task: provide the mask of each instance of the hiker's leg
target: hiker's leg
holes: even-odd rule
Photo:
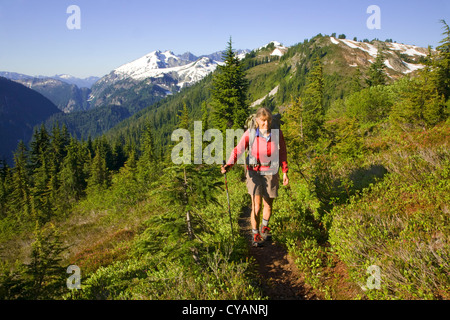
[[[274,198],[271,198],[267,196],[264,196],[263,199],[263,219],[269,221],[272,213],[272,207]]]
[[[251,220],[251,226],[254,230],[259,228],[260,215],[261,207],[261,195],[254,195],[252,200],[253,206],[252,205]]]
[[[264,207],[263,210],[263,219],[267,221],[268,222],[271,216],[272,212],[272,208],[274,197],[275,199],[278,195],[279,181],[279,174],[277,173],[273,175],[265,175],[264,177],[265,181],[265,190],[263,200]]]
[[[270,218],[272,213],[272,209],[273,199],[266,195],[266,196],[263,197],[264,208],[263,209],[263,216],[260,234],[261,234],[262,239],[265,241],[270,241],[272,238],[270,231],[270,228],[268,227],[269,221]]]
[[[252,202],[251,224],[252,228],[252,246],[257,247],[259,247],[263,245],[263,240],[261,237],[259,229],[259,225],[261,206],[261,196],[259,195],[253,195]]]

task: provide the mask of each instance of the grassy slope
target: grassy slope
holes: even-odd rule
[[[159,190],[154,190],[136,205],[125,207],[118,212],[110,211],[95,224],[95,228],[102,228],[104,232],[97,242],[92,241],[92,232],[85,230],[79,245],[72,253],[68,261],[81,267],[86,274],[83,279],[83,291],[66,295],[66,298],[83,299],[257,299],[263,298],[252,276],[252,266],[245,259],[245,241],[238,234],[236,222],[234,226],[235,240],[231,241],[230,228],[225,191],[222,189],[217,196],[218,204],[211,204],[200,210],[194,209],[192,214],[196,239],[188,241],[184,212],[177,206],[170,207],[155,195]],[[228,176],[233,220],[236,221],[246,200],[240,173],[236,170]],[[104,208],[94,208],[89,209],[102,212]],[[198,254],[198,262],[193,257],[193,252]],[[224,179],[220,174],[214,179]],[[79,222],[74,222],[74,226],[79,226]],[[82,210],[86,209],[81,205]]]
[[[442,123],[436,127],[420,132],[404,133],[391,130],[379,130],[377,134],[369,135],[364,139],[365,151],[362,157],[354,159],[332,156],[322,159],[321,167],[328,171],[327,177],[334,179],[329,191],[336,197],[325,207],[317,197],[318,176],[314,176],[314,160],[311,166],[302,168],[304,175],[300,175],[298,169],[291,173],[291,188],[283,191],[276,202],[272,222],[276,239],[284,243],[296,260],[299,269],[303,271],[307,282],[323,293],[323,298],[342,299],[447,299],[450,286],[449,270],[450,246],[449,213],[448,204],[450,200],[449,167],[449,124]],[[367,268],[373,265],[380,267],[380,288],[365,291],[369,277]]]

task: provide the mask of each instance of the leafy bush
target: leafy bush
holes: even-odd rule
[[[447,298],[450,286],[449,267],[450,249],[448,204],[450,200],[448,137],[448,128],[436,127],[428,132],[415,133],[408,139],[398,141],[389,153],[384,154],[385,165],[391,172],[383,181],[364,190],[361,195],[352,197],[350,203],[332,209],[334,217],[330,234],[330,242],[341,258],[351,269],[351,275],[356,282],[364,287],[368,276],[365,271],[371,264],[381,267],[381,290],[371,290],[367,292],[368,297],[373,298],[418,299]]]
[[[380,86],[375,86],[364,89],[349,96],[345,101],[347,117],[355,118],[362,124],[376,123],[387,118],[395,99],[391,86],[386,86],[378,85]]]

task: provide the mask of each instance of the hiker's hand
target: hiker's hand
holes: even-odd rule
[[[227,165],[222,165],[221,168],[221,173],[224,174],[229,170],[229,166]]]
[[[286,186],[289,184],[289,179],[287,175],[287,173],[283,173],[283,185]]]

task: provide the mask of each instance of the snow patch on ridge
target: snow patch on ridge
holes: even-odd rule
[[[347,39],[337,39],[333,37],[330,37],[330,41],[334,44],[338,45],[338,44],[342,43],[353,49],[358,49],[368,53],[372,58],[376,58],[378,53],[378,49],[375,45],[365,42],[360,42]],[[401,54],[404,54],[413,57],[426,56],[426,49],[412,45],[401,44],[397,43],[386,43],[387,50],[389,50],[391,55],[393,52],[391,51],[397,51]],[[410,73],[423,68],[424,66],[420,64],[409,63],[402,61],[403,64],[407,70],[402,72],[405,74]],[[391,63],[388,58],[383,62],[387,68],[398,71]],[[375,61],[373,59],[369,59],[369,62],[373,63]],[[350,66],[355,66],[354,64]]]
[[[273,96],[278,92],[279,86],[278,84],[276,87],[271,90],[268,94],[261,98],[253,102],[250,107],[254,107],[261,104],[268,96]]]
[[[408,70],[403,73],[407,74],[413,72],[417,70],[419,70],[425,67],[424,65],[418,64],[413,64],[405,62],[404,61],[405,66],[410,70]]]

